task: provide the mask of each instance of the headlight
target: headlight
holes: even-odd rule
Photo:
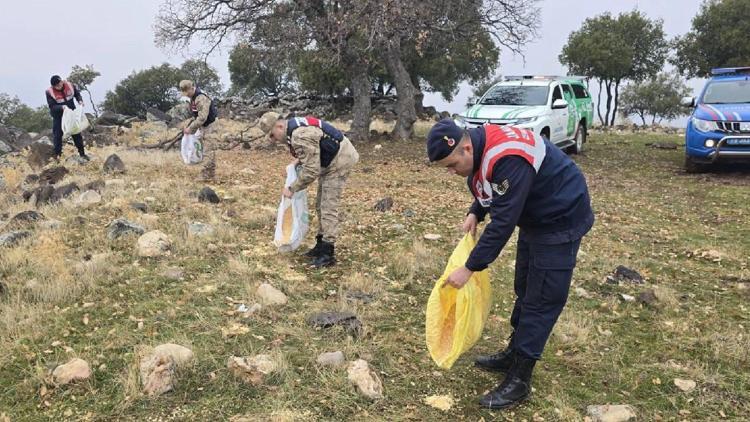
[[[693,127],[697,130],[701,132],[709,132],[718,130],[718,127],[715,121],[709,121],[700,119],[693,117],[692,119]]]
[[[456,116],[456,117],[454,120],[455,124],[460,127],[466,129],[468,126],[468,124],[465,119],[461,116]]]
[[[526,124],[535,122],[538,118],[538,116],[534,116],[536,117],[521,118],[516,120],[514,124],[518,125],[521,124]]]

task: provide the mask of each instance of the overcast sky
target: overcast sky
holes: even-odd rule
[[[96,102],[102,101],[106,91],[111,89],[122,79],[132,72],[165,62],[181,64],[187,56],[162,51],[154,45],[152,28],[161,0],[78,0],[72,3],[61,2],[57,0],[29,0],[21,1],[3,0],[0,34],[0,91],[16,95],[24,102],[33,106],[44,104],[44,90],[48,87],[50,76],[56,73],[66,77],[72,66],[91,64],[103,75],[91,86]],[[565,74],[565,70],[559,63],[557,58],[570,32],[579,28],[584,19],[606,12],[617,13],[638,9],[650,17],[663,19],[665,30],[669,38],[683,34],[690,29],[691,19],[699,9],[702,0],[541,0],[542,24],[538,39],[526,46],[525,59],[506,53],[502,55],[498,74]],[[444,102],[439,95],[426,95],[425,104],[453,112],[461,111],[470,92],[469,87],[464,87],[451,103]],[[225,85],[229,85],[227,66],[227,48],[209,58],[209,62],[218,69]],[[699,87],[702,83],[694,81],[690,86]]]

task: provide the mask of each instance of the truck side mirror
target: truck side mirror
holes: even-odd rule
[[[695,97],[683,97],[680,102],[680,105],[687,108],[691,108],[695,107]]]
[[[568,102],[562,99],[558,99],[554,101],[552,105],[552,109],[564,109],[568,108]]]

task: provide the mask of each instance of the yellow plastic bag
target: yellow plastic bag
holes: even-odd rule
[[[491,303],[491,290],[488,271],[475,272],[463,288],[457,289],[449,285],[443,286],[444,282],[454,270],[464,265],[477,241],[467,233],[454,250],[442,275],[433,288],[427,304],[425,332],[427,346],[432,358],[439,367],[449,369],[460,356],[474,345],[481,336],[485,322],[488,316]]]

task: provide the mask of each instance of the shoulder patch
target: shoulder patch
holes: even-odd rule
[[[499,183],[491,183],[492,190],[499,196],[503,196],[508,190],[510,187],[509,181],[510,180],[506,179]]]

